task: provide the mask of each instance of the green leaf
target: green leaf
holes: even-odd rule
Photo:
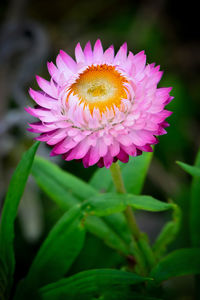
[[[15,264],[14,251],[13,247],[14,233],[14,223],[17,213],[18,206],[21,198],[23,194],[28,177],[33,161],[36,152],[40,142],[37,142],[27,151],[23,154],[22,158],[15,171],[10,182],[7,193],[2,213],[0,228],[0,247],[1,267],[4,266],[3,271],[1,269],[0,276],[0,282],[4,281],[7,285],[7,288],[4,284],[4,289],[8,288],[8,294],[12,283],[12,277],[14,272]]]
[[[124,181],[125,187],[128,193],[139,194],[140,194],[145,180],[146,176],[152,157],[153,153],[149,152],[145,152],[140,156],[134,157],[130,157],[129,162],[125,164],[120,162],[120,166],[122,171],[122,176]],[[114,187],[111,176],[110,171],[105,168],[101,168],[103,169],[98,169],[94,174],[90,181],[91,185],[101,192],[110,191],[114,191]]]
[[[112,185],[113,185],[112,180],[111,174],[109,169],[105,168],[98,168],[96,172],[93,175],[90,180],[90,184],[97,190],[100,192],[105,192],[109,191]]]
[[[84,271],[80,273],[74,275],[70,277],[44,287],[40,289],[40,293],[42,300],[75,299],[112,299],[131,299],[129,295],[129,298],[127,298],[127,288],[133,285],[139,284],[151,279],[142,277],[132,273],[117,270],[107,269],[99,269],[95,270]],[[131,295],[134,296],[133,291]],[[132,292],[129,290],[129,293]]]
[[[123,213],[114,213],[116,214],[109,215],[104,217],[103,220],[110,226],[108,227],[112,228],[129,246],[132,241],[132,237],[131,232],[127,225],[127,221]]]
[[[86,199],[91,196],[96,194],[97,192],[95,189],[85,182],[73,175],[64,171],[56,165],[41,157],[36,156],[33,164],[32,170],[32,174],[39,185],[48,195],[54,199],[57,203],[65,208],[68,208],[77,203],[77,200],[73,197],[77,197],[80,199]]]
[[[164,228],[161,233],[154,246],[154,251],[157,256],[158,257],[162,255],[166,249],[167,245],[173,240],[178,232],[180,224],[180,211],[176,204],[162,202],[152,197],[148,196],[144,196],[127,194],[122,194],[108,193],[106,194],[101,194],[94,196],[89,199],[84,204],[84,209],[89,215],[93,215],[103,217],[107,216],[106,220],[119,235],[122,230],[123,233],[124,224],[126,224],[125,220],[120,218],[115,214],[125,210],[127,206],[131,206],[132,208],[156,212],[164,211],[169,209],[173,210],[173,221]],[[128,235],[125,229],[125,233],[121,235],[128,245],[131,245],[130,232]],[[146,248],[147,252],[149,250],[145,241],[141,239],[141,246]],[[133,250],[134,255],[136,254],[134,248]],[[109,217],[113,217],[113,219],[108,219]],[[153,255],[152,257],[152,265],[153,263]],[[120,222],[118,225],[118,220]],[[116,220],[116,223],[113,222]]]
[[[193,246],[196,247],[200,247],[200,219],[199,215],[200,209],[200,201],[199,197],[200,193],[200,179],[198,176],[194,176],[192,181],[191,190],[190,212],[190,225],[191,241]],[[198,167],[200,171],[200,149],[197,155],[195,163],[195,167]]]
[[[180,209],[177,205],[173,204],[173,217],[172,215],[173,220],[168,222],[163,228],[161,231],[154,244],[153,247],[154,254],[157,259],[160,259],[166,251],[167,250],[167,246],[175,239],[179,231],[181,223],[182,215]]]
[[[117,250],[126,255],[130,254],[130,251],[129,246],[127,246],[125,242],[119,234],[111,227],[109,223],[102,219],[95,216],[88,216],[85,221],[85,226],[89,232],[93,234],[104,241],[105,244],[112,248]]]
[[[27,276],[18,291],[17,295],[17,299],[27,299],[31,291],[34,292],[38,288],[42,286],[55,281],[63,277],[70,267],[76,258],[82,248],[84,241],[85,235],[85,231],[82,222],[83,217],[80,206],[76,206],[70,210],[62,216],[62,217],[58,222],[53,228],[43,243],[36,256],[31,266]]]
[[[173,277],[194,274],[200,274],[200,249],[198,248],[189,248],[187,249],[183,249],[177,250],[171,253],[162,259],[155,267],[152,271],[150,275],[152,277],[155,279],[157,283],[160,283]]]
[[[145,196],[126,194],[122,194],[108,193],[106,194],[100,194],[92,197],[85,202],[85,208],[88,213],[93,215],[100,216],[105,216],[116,213],[121,212],[128,206],[130,206],[134,208],[134,209],[138,209],[150,211],[155,212],[168,210],[173,208],[173,204],[169,203],[162,202],[150,196]]]
[[[91,187],[86,183],[79,179],[74,176],[67,173],[54,164],[36,155],[32,169],[32,173],[36,181],[42,190],[54,201],[63,209],[66,210],[73,206],[77,203],[81,203],[81,199],[88,198],[97,193],[94,188]],[[128,252],[128,248],[122,238],[107,224],[106,220],[102,220],[96,217],[88,217],[85,222],[85,225],[88,231],[100,238],[103,239],[106,244],[112,248],[116,249],[125,254],[129,253]],[[73,196],[80,197],[78,199]]]
[[[125,164],[124,164],[120,162],[120,166],[122,169],[122,176],[124,181],[125,187],[128,193],[132,193],[133,194],[138,195],[141,193],[143,186],[148,170],[151,160],[153,156],[153,152],[143,152],[143,154],[139,156],[130,158],[129,163]]]
[[[194,176],[200,177],[200,167],[188,165],[188,164],[178,161],[177,160],[177,164],[185,171],[191,175]]]

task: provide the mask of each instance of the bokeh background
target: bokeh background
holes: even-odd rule
[[[198,71],[200,64],[199,11],[195,5],[195,1],[183,2],[168,0],[145,0],[141,1],[115,0],[100,0],[96,1],[84,0],[34,0],[0,0],[0,7],[0,183],[0,204],[2,204],[11,175],[22,154],[32,143],[33,135],[26,131],[27,125],[32,119],[24,110],[24,106],[32,103],[28,93],[29,85],[36,89],[35,74],[49,79],[46,66],[46,61],[54,61],[59,50],[63,49],[73,56],[75,46],[79,41],[83,47],[89,39],[93,44],[97,38],[101,38],[104,48],[112,44],[118,49],[123,42],[127,40],[129,50],[135,53],[145,49],[148,63],[157,62],[165,72],[159,86],[173,86],[172,94],[175,98],[167,107],[175,113],[168,119],[171,125],[168,129],[168,134],[159,138],[160,142],[155,148],[155,153],[144,188],[143,192],[165,201],[170,198],[177,202],[183,209],[183,223],[181,231],[172,248],[189,246],[188,214],[190,178],[174,162],[178,160],[193,164],[200,142],[200,99],[199,95],[200,75]],[[19,211],[19,215],[16,224],[16,237],[15,244],[17,260],[16,280],[23,277],[43,238],[62,213],[37,187],[30,177]],[[116,266],[120,259],[97,239],[88,235],[87,240],[87,245],[83,250],[78,262],[72,269],[72,273],[78,270],[95,267]],[[157,215],[142,214],[138,216],[138,221],[143,229],[148,231],[152,240],[167,216],[165,214]],[[180,299],[192,299],[193,281],[188,277],[184,279],[172,281],[169,285],[169,289],[174,295],[180,293]],[[53,158],[63,168],[88,181],[97,168],[84,169],[81,163],[73,162],[64,162],[59,158]],[[39,154],[48,157],[50,151],[46,145],[40,145]],[[106,263],[102,256],[103,250],[109,253]]]

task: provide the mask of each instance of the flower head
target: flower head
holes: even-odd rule
[[[51,155],[57,155],[61,154],[66,161],[75,159],[82,160],[85,168],[96,164],[100,167],[110,167],[113,161],[119,160],[123,162],[128,162],[130,156],[136,156],[145,151],[152,151],[151,145],[158,143],[156,136],[167,133],[164,128],[169,125],[165,120],[171,113],[163,108],[174,98],[169,95],[171,88],[156,88],[162,76],[162,72],[153,64],[146,65],[146,57],[143,51],[135,55],[131,51],[127,56],[127,44],[123,44],[115,56],[114,49],[111,45],[104,53],[100,40],[96,40],[93,51],[89,41],[83,50],[78,42],[75,51],[76,61],[63,51],[56,57],[56,67],[52,62],[48,64],[48,69],[51,76],[50,82],[36,75],[37,82],[42,91],[35,91],[30,88],[30,95],[37,104],[36,108],[27,107],[26,111],[41,121],[31,124],[29,130],[40,134],[36,139],[44,142],[53,147]]]

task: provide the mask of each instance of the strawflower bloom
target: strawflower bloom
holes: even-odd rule
[[[115,56],[113,45],[104,52],[100,40],[96,40],[93,51],[89,41],[83,50],[78,42],[75,51],[75,61],[67,53],[61,50],[56,59],[56,65],[48,62],[48,69],[51,77],[50,82],[36,75],[37,82],[42,91],[35,91],[30,88],[30,95],[37,104],[35,108],[27,107],[26,111],[41,121],[30,124],[30,131],[41,134],[35,139],[45,142],[52,147],[51,155],[61,155],[65,161],[75,160],[82,160],[85,168],[96,164],[100,167],[110,167],[113,162],[119,160],[125,163],[129,161],[129,156],[138,156],[144,151],[152,151],[151,145],[158,143],[156,136],[167,133],[164,128],[170,125],[164,120],[172,113],[164,107],[174,98],[169,95],[171,88],[156,88],[162,76],[162,72],[153,64],[146,64],[146,57],[143,51],[135,55],[131,51],[127,56],[127,43],[123,44]]]

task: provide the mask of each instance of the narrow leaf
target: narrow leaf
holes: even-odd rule
[[[126,189],[128,193],[132,193],[133,194],[138,195],[141,193],[144,183],[149,167],[151,160],[153,156],[153,152],[143,152],[143,154],[139,156],[130,158],[129,163],[125,164],[124,164],[120,162],[120,166],[122,170],[122,174],[125,186]]]
[[[57,177],[59,176],[53,177],[51,174],[55,172],[50,167],[46,173],[46,169],[37,167],[37,163],[34,163],[32,170],[32,175],[33,175],[36,182],[41,189],[52,199],[63,209],[66,210],[81,202],[78,199],[73,196],[72,192],[70,192],[68,187],[65,183],[64,186],[61,177],[63,176]]]
[[[131,232],[127,225],[127,221],[123,213],[114,213],[116,214],[109,215],[104,217],[103,219],[109,226],[111,228],[128,244],[129,246],[132,241],[132,237]]]
[[[190,228],[191,238],[191,242],[194,247],[200,247],[200,219],[199,215],[200,209],[200,179],[198,176],[194,176],[192,181],[191,190],[190,212]],[[198,167],[200,171],[200,149],[197,155],[195,163],[195,167]]]
[[[119,234],[111,227],[109,223],[102,219],[95,216],[88,216],[85,221],[85,226],[89,232],[93,234],[104,241],[105,244],[110,247],[117,250],[122,253],[126,255],[130,254],[130,252],[129,248],[125,242]]]
[[[166,251],[167,250],[167,246],[175,239],[179,231],[181,223],[181,217],[182,217],[180,209],[177,205],[173,204],[173,214],[172,216],[173,220],[168,222],[163,228],[157,238],[153,246],[153,248],[154,254],[157,259],[160,259]]]
[[[24,191],[26,183],[28,178],[35,154],[39,145],[38,141],[27,151],[23,154],[22,158],[17,167],[11,179],[5,201],[2,213],[0,228],[0,248],[1,266],[4,265],[4,279],[0,278],[0,281],[7,282],[7,289],[9,290],[12,283],[12,277],[14,272],[15,264],[14,251],[13,247],[14,233],[14,223],[17,213],[19,203]],[[2,272],[0,272],[0,276],[2,276]]]
[[[185,171],[191,175],[194,176],[200,177],[200,167],[188,165],[188,164],[178,161],[177,160],[177,164]]]
[[[59,185],[67,192],[67,197],[69,193],[70,193],[76,197],[78,197],[81,199],[86,199],[92,195],[96,194],[96,190],[88,184],[75,176],[71,174],[64,171],[56,165],[39,156],[36,156],[33,165],[32,169],[32,173],[41,186],[42,184],[42,180],[46,180],[44,181],[49,184],[46,188],[46,192],[49,187],[50,191],[47,193],[53,192],[54,184]],[[58,191],[60,201],[64,204],[69,206],[72,205],[73,201],[72,199],[68,200],[69,199],[63,200],[63,195],[59,187],[59,193]],[[53,186],[51,188],[51,182],[54,182]]]
[[[155,267],[152,271],[150,275],[151,276],[155,279],[157,283],[160,283],[173,277],[194,274],[200,274],[200,249],[198,248],[189,248],[187,249],[183,249],[177,250],[171,253],[162,259]]]
[[[27,299],[31,291],[34,292],[38,288],[42,286],[55,281],[63,277],[70,267],[76,258],[82,248],[84,241],[85,236],[85,232],[84,228],[82,224],[82,215],[80,206],[76,206],[70,210],[62,216],[62,217],[58,222],[53,228],[43,243],[32,264],[28,274],[23,283],[19,289],[17,295],[17,299]]]
[[[61,299],[61,297],[68,299],[92,299],[95,297],[106,299],[120,299],[118,295],[122,296],[121,291],[124,292],[123,289],[132,285],[133,285],[142,283],[150,279],[131,273],[117,270],[107,269],[100,269],[98,270],[91,270],[82,272],[74,275],[70,277],[59,281],[50,285],[43,287],[40,291],[40,293],[42,300],[54,300]],[[128,299],[125,293],[123,299]],[[106,297],[110,294],[111,298]],[[134,295],[132,292],[132,296]]]
[[[37,156],[34,161],[32,173],[36,181],[42,190],[54,201],[63,209],[66,210],[72,207],[77,203],[81,203],[81,197],[84,201],[84,194],[86,198],[97,193],[94,189],[87,184],[80,180],[74,176],[67,173],[54,164],[51,163],[42,158]],[[103,239],[106,244],[112,248],[116,249],[125,254],[129,253],[128,252],[128,248],[122,238],[121,235],[116,233],[109,225],[106,220],[103,220],[96,217],[90,217],[86,218],[85,225],[88,231],[100,238]],[[82,186],[84,191],[83,195],[81,190]],[[71,179],[74,183],[74,186],[70,181]],[[75,198],[76,195],[79,199]],[[123,232],[122,236],[125,234]]]
[[[101,194],[91,197],[86,203],[86,209],[88,213],[98,216],[105,216],[123,211],[128,205],[134,208],[134,209],[138,209],[157,212],[155,211],[164,211],[173,208],[173,205],[169,203],[162,202],[150,196],[142,196],[127,194],[122,194],[109,193],[105,194]]]

